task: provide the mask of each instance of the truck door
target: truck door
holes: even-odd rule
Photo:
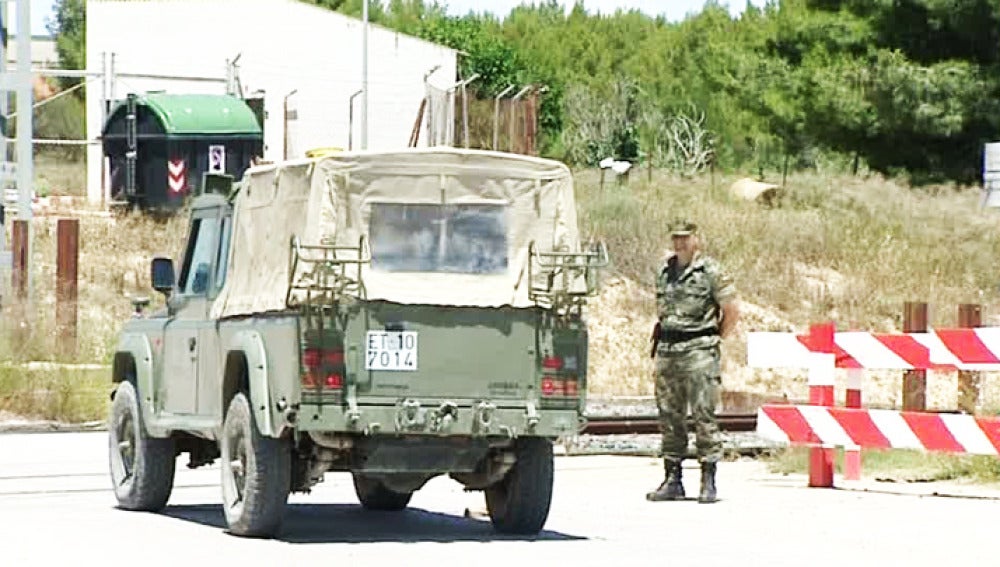
[[[200,416],[219,418],[219,423],[224,412],[222,405],[222,382],[225,353],[220,343],[218,328],[213,321],[209,319],[212,304],[221,291],[226,279],[230,244],[233,229],[231,211],[226,208],[221,213],[218,243],[214,253],[213,275],[208,294],[207,310],[205,323],[199,326],[198,348],[200,353],[198,363],[197,390],[197,411]]]
[[[194,211],[187,247],[178,280],[178,294],[170,300],[174,309],[174,316],[165,327],[163,389],[165,393],[164,411],[175,414],[196,414],[198,404],[198,375],[201,328],[207,325],[208,295],[211,289],[214,263],[218,251],[220,227],[219,208],[211,208]]]

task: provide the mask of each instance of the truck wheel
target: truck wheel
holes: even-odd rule
[[[499,533],[527,535],[537,534],[544,527],[550,507],[553,483],[553,455],[551,442],[543,438],[521,438],[515,447],[516,461],[512,468],[502,480],[486,488],[485,493],[487,508],[494,527]]]
[[[137,399],[135,386],[130,381],[123,381],[117,386],[109,417],[109,463],[114,492],[120,508],[141,511],[158,511],[164,508],[172,491],[175,470],[176,454],[173,440],[149,437],[146,432]]]
[[[353,477],[354,485],[357,496],[363,507],[368,510],[385,511],[399,511],[406,508],[412,496],[413,492],[397,492],[388,488],[378,480],[355,473]]]
[[[291,448],[288,440],[265,437],[259,433],[250,405],[245,394],[237,393],[230,403],[224,422],[220,445],[222,477],[223,506],[230,533],[241,536],[258,537],[273,537],[280,528],[290,490],[291,462]]]

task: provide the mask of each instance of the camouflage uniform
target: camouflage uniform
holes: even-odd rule
[[[686,268],[680,267],[675,256],[668,259],[658,275],[656,289],[660,330],[656,354],[656,395],[661,424],[663,456],[668,461],[679,462],[686,456],[688,441],[686,415],[689,403],[695,426],[697,457],[703,463],[715,463],[722,457],[715,412],[721,381],[719,319],[719,306],[735,297],[736,291],[731,278],[715,260],[698,252]]]

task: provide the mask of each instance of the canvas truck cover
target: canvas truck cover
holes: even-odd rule
[[[214,318],[284,310],[289,286],[290,242],[296,236],[301,243],[357,247],[362,236],[368,240],[372,261],[360,268],[368,299],[414,304],[497,307],[502,306],[525,307],[533,305],[528,296],[528,259],[530,242],[541,252],[557,251],[576,252],[580,247],[570,169],[559,162],[515,154],[448,148],[431,148],[381,152],[342,153],[316,158],[255,167],[247,171],[234,203],[234,228],[229,269],[224,288],[213,305]]]

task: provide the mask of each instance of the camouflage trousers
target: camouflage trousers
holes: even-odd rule
[[[662,437],[662,451],[665,459],[680,461],[687,455],[688,440],[687,411],[690,406],[695,432],[697,456],[700,462],[719,462],[722,453],[718,426],[715,415],[715,408],[719,400],[721,380],[720,349],[718,345],[683,351],[671,351],[661,344],[656,357],[655,393],[659,412]]]

